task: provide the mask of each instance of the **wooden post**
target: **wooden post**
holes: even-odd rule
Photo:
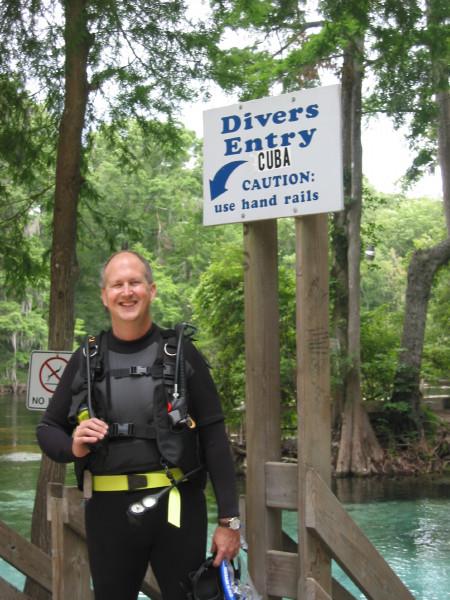
[[[51,521],[52,553],[52,600],[88,600],[93,598],[93,594],[90,588],[90,573],[85,542],[81,534],[68,526],[69,518],[72,509],[68,504],[74,501],[74,494],[68,494],[66,489],[60,484],[54,484],[50,483],[48,487],[48,516]],[[75,490],[78,501],[82,502],[81,494]]]
[[[298,468],[299,564],[298,599],[320,599],[325,593],[331,597],[331,560],[322,543],[307,530],[305,518],[307,501],[305,481],[307,469],[312,467],[329,486],[331,482],[331,416],[329,360],[328,301],[328,247],[327,214],[306,216],[296,219],[297,291],[297,345],[298,443]],[[319,586],[313,586],[309,578],[315,580]]]
[[[246,354],[246,418],[247,452],[246,519],[247,540],[249,548],[249,570],[257,589],[266,600],[267,549],[281,549],[281,510],[266,507],[265,496],[265,462],[280,460],[280,385],[277,241],[277,224],[275,220],[254,222],[244,226],[245,270],[245,332]]]

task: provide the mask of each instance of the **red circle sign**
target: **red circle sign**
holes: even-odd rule
[[[42,365],[39,372],[39,381],[43,388],[48,392],[53,394],[60,380],[65,367],[68,362],[66,359],[60,356],[54,356],[46,360]]]

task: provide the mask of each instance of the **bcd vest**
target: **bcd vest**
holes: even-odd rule
[[[107,348],[107,335],[102,332],[97,340],[98,352],[90,361],[92,400],[95,416],[108,423],[109,431],[106,439],[94,447],[82,466],[78,465],[77,474],[80,483],[81,471],[87,468],[94,474],[123,474],[159,470],[163,465],[180,467],[185,474],[201,466],[201,462],[197,430],[186,427],[173,427],[168,416],[168,405],[173,387],[173,380],[176,344],[173,330],[160,330],[156,340],[147,347],[135,353],[125,354],[115,352]],[[72,423],[76,422],[78,414],[87,403],[87,374],[86,363],[82,357],[80,366],[72,385],[72,401],[69,418]]]

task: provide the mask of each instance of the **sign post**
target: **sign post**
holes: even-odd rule
[[[61,378],[63,372],[73,352],[65,351],[54,352],[48,351],[33,351],[31,355],[28,378],[27,395],[27,403],[26,405],[29,410],[45,410]]]
[[[343,210],[343,174],[341,127],[340,84],[260,99],[204,112],[204,200],[203,223],[209,225],[243,222],[244,226],[247,453],[246,535],[249,542],[249,571],[264,600],[279,596],[270,560],[271,552],[282,550],[280,511],[266,504],[265,494],[266,486],[265,468],[268,462],[280,460],[280,386],[276,219],[282,217],[296,217],[297,247],[297,378],[299,426],[298,437],[298,487],[299,543],[294,578],[299,598],[331,598],[331,559],[326,550],[306,528],[306,508],[312,500],[305,493],[305,473],[311,466],[329,485],[331,437],[328,311],[327,213]]]

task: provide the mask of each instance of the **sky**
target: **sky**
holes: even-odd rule
[[[401,192],[401,184],[400,180],[411,163],[412,157],[403,134],[395,130],[390,120],[385,116],[371,118],[369,122],[363,124],[362,142],[363,146],[363,173],[378,192],[393,193]],[[198,102],[186,105],[181,114],[182,121],[188,128],[194,130],[198,137],[203,138],[203,111],[210,109],[228,106],[237,102],[237,97],[227,96],[217,87],[212,89],[211,98],[208,102]],[[442,198],[442,185],[439,168],[437,168],[435,174],[426,175],[415,185],[405,193],[409,197],[423,197]]]

